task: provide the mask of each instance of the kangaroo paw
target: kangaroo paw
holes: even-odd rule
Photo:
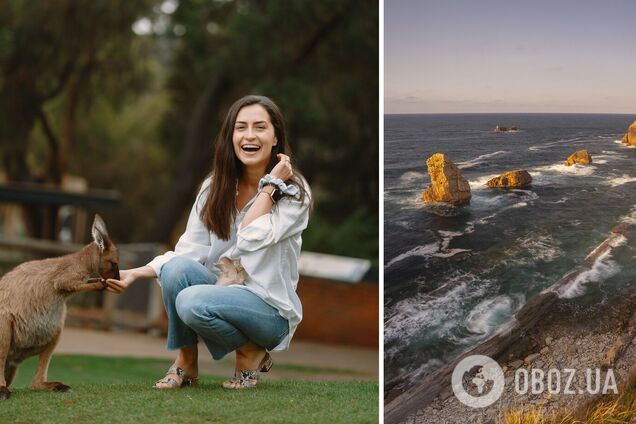
[[[8,388],[4,386],[0,386],[0,399],[7,399],[10,397],[11,393]]]
[[[66,392],[71,391],[71,387],[60,382],[43,382],[37,386],[33,386],[33,390],[38,391],[45,391]]]
[[[52,390],[58,392],[67,392],[71,391],[71,387],[62,383],[56,383]]]

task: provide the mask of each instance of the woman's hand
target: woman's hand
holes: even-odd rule
[[[273,200],[269,198],[275,187],[268,185],[262,188],[262,190],[254,203],[250,207],[240,225],[240,229],[247,226],[257,218],[268,213],[272,210]],[[291,165],[289,156],[282,154],[277,154],[278,162],[269,173],[272,177],[282,180],[284,182],[290,179],[293,175],[292,167]]]
[[[280,179],[284,182],[288,180],[293,176],[293,172],[289,156],[282,154],[276,154],[279,161],[270,172],[270,174],[272,177]]]
[[[120,280],[112,279],[107,279],[105,282],[107,286],[106,291],[119,294],[123,293],[128,287],[131,284],[138,279],[143,278],[156,278],[157,276],[152,268],[148,266],[126,270],[120,270]]]

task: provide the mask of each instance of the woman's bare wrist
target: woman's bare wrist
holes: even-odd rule
[[[150,266],[146,265],[132,270],[133,275],[135,278],[135,280],[139,279],[148,278],[157,278],[157,276],[154,270]]]

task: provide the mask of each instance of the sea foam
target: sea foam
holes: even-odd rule
[[[498,156],[503,155],[510,153],[509,151],[497,151],[495,152],[481,155],[473,159],[466,161],[462,162],[458,162],[456,165],[461,169],[467,169],[475,167],[487,161],[487,159]]]
[[[636,205],[633,205],[630,210],[629,214],[621,217],[619,221],[632,225],[636,225]]]
[[[562,250],[552,236],[548,235],[538,236],[532,235],[529,237],[518,240],[519,245],[529,253],[534,261],[551,262],[564,254]]]
[[[563,144],[571,144],[581,140],[581,138],[579,137],[573,137],[575,138],[567,139],[560,139],[560,140],[548,143],[535,145],[529,147],[528,150],[533,151],[540,151],[548,149],[554,146],[557,146]]]
[[[491,333],[504,321],[511,318],[518,306],[517,302],[507,295],[499,295],[494,298],[483,300],[471,310],[466,319],[464,325],[468,331],[475,334],[482,335],[487,335]]]
[[[489,187],[485,184],[491,179],[499,176],[499,174],[492,174],[490,175],[482,176],[477,178],[477,179],[468,181],[471,188],[471,190],[475,190],[488,188]]]
[[[621,270],[621,266],[611,259],[612,249],[609,249],[598,257],[594,262],[591,268],[580,273],[575,279],[559,290],[559,297],[564,298],[573,298],[582,295],[585,291],[587,283],[594,282],[601,282],[617,274]],[[625,244],[627,240],[624,236],[616,238],[611,244],[612,248]]]
[[[625,144],[621,141],[623,140],[614,140],[613,142],[620,145],[625,148],[636,148],[636,146]]]
[[[626,174],[624,174],[620,177],[616,177],[608,180],[604,182],[612,187],[617,187],[631,182],[635,182],[636,181],[636,177],[632,177]]]
[[[425,174],[420,172],[414,171],[407,171],[400,176],[400,181],[406,182],[410,182],[422,179],[424,179],[425,175]]]
[[[431,257],[448,258],[460,253],[467,252],[471,249],[462,249],[458,248],[454,249],[448,249],[449,244],[453,238],[464,234],[464,232],[438,231],[438,233],[441,237],[440,241],[416,247],[391,259],[385,266],[385,270],[399,262],[410,257],[414,257],[418,256],[423,257]]]
[[[388,309],[387,315],[391,317],[384,321],[384,331],[385,343],[394,343],[401,342],[409,345],[412,338],[424,334],[428,337],[440,336],[447,337],[454,327],[461,322],[466,302],[474,302],[483,297],[492,285],[492,281],[480,278],[469,272],[455,275],[447,279],[446,284],[451,288],[438,297],[423,294],[419,294],[403,299]]]
[[[596,167],[589,165],[584,165],[576,164],[569,166],[567,166],[562,163],[556,163],[558,164],[546,165],[548,166],[537,167],[536,170],[540,171],[544,171],[566,175],[573,175],[588,176],[594,173]]]

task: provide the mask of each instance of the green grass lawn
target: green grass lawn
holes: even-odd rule
[[[219,386],[225,378],[201,375],[199,386],[174,390],[155,390],[149,386],[166,371],[170,363],[164,360],[54,355],[49,372],[49,379],[63,382],[73,387],[70,393],[52,393],[34,392],[30,390],[30,381],[34,374],[37,358],[31,358],[20,367],[16,381],[11,385],[12,398],[0,402],[0,423],[109,423],[182,423],[186,424],[205,423],[367,423],[378,422],[378,382],[319,382],[292,380],[262,380],[256,389],[238,391],[224,390]]]

